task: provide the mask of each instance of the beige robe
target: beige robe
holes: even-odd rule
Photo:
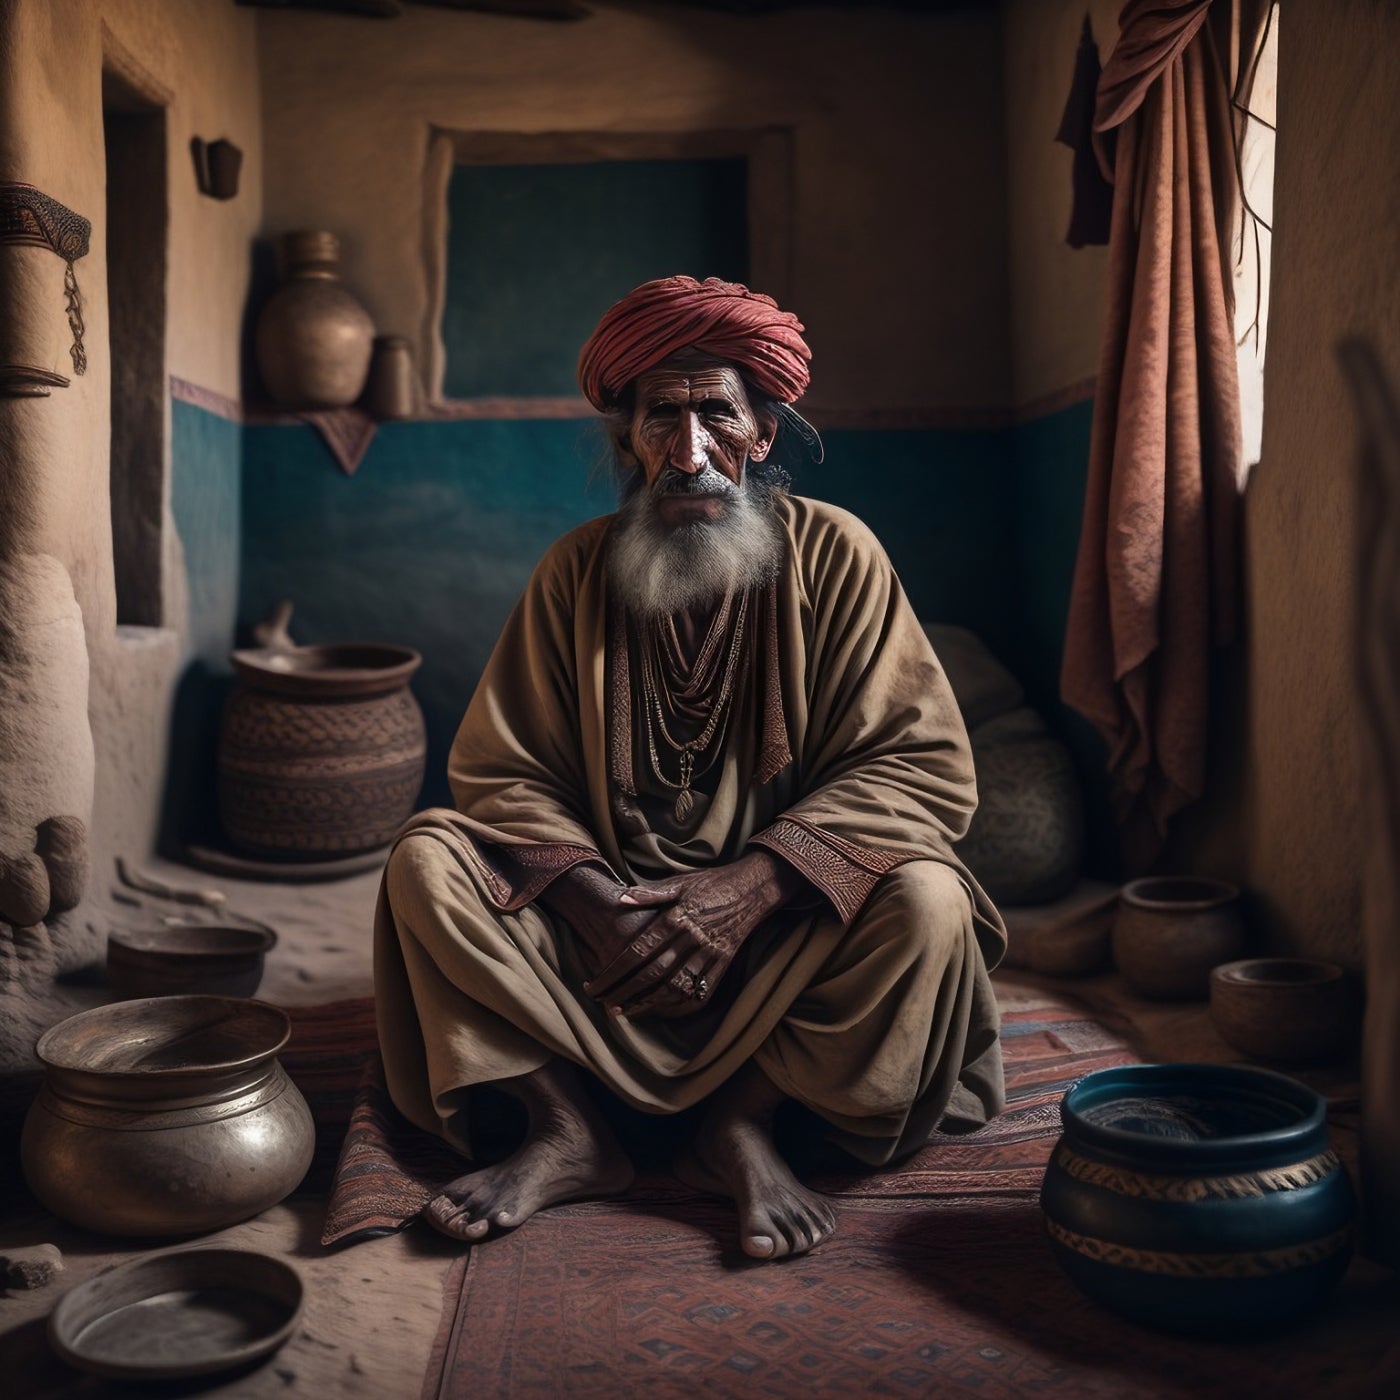
[[[1000,918],[951,850],[976,807],[970,751],[953,693],[877,541],[852,515],[816,501],[784,496],[777,505],[786,540],[781,576],[755,607],[735,710],[691,818],[680,824],[649,768],[625,636],[609,609],[605,564],[609,516],[578,527],[547,552],[505,628],[455,739],[448,770],[458,810],[425,812],[401,834],[385,877],[376,922],[376,988],[381,1042],[392,1096],[408,1117],[469,1149],[469,1087],[526,1074],[558,1055],[584,1067],[629,1104],[650,1112],[674,1113],[704,1098],[748,1060],[832,1125],[837,1142],[877,1164],[916,1148],[945,1115],[976,1124],[1002,1106],[996,1005],[986,974],[1006,946]],[[599,859],[627,883],[731,861],[752,845],[768,846],[801,871],[822,895],[769,921],[752,935],[708,1004],[684,1020],[610,1018],[581,988],[587,973],[570,930],[536,900],[553,877],[577,862]]]

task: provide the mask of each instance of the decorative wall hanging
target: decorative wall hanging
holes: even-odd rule
[[[84,375],[87,367],[81,294],[77,281],[74,263],[88,252],[92,223],[33,186],[22,182],[0,182],[0,245],[28,245],[48,248],[65,262],[64,287],[67,317],[73,340],[69,351],[76,375]],[[46,396],[52,387],[67,387],[68,379],[53,371],[29,365],[0,365],[0,396]]]

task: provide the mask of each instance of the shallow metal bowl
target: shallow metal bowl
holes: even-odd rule
[[[51,1313],[48,1325],[49,1343],[63,1360],[82,1370],[118,1380],[171,1380],[207,1375],[249,1364],[276,1350],[294,1333],[302,1314],[304,1287],[294,1267],[269,1255],[231,1248],[179,1249],[143,1257],[108,1270],[68,1290]]]
[[[197,994],[251,997],[262,979],[265,955],[276,943],[276,934],[270,929],[190,924],[148,929],[115,931],[109,935],[107,945],[107,975],[109,984],[120,997],[129,998],[184,994]]]

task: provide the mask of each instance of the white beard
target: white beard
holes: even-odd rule
[[[727,507],[719,519],[668,526],[657,517],[655,491],[643,486],[622,506],[612,533],[608,563],[608,583],[625,608],[636,616],[653,617],[677,613],[769,581],[781,562],[782,536],[770,504],[774,489],[746,473],[738,487],[711,466],[692,480],[697,493],[724,498]]]

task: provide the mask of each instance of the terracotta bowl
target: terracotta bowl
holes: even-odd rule
[[[1332,962],[1304,958],[1282,957],[1239,960],[1216,967],[1210,977],[1210,1012],[1217,1031],[1231,1046],[1251,1057],[1283,1064],[1321,1064],[1340,1058],[1354,1048],[1357,1020],[1352,988],[1344,968]]]
[[[275,945],[276,936],[271,929],[191,924],[110,933],[107,946],[107,975],[109,984],[121,998],[187,994],[251,997],[263,976],[265,954]]]
[[[1113,962],[1131,988],[1144,997],[1161,1000],[1206,1000],[1210,973],[1214,966],[1239,957],[1243,951],[1244,933],[1238,908],[1239,888],[1229,882],[1204,878],[1172,876],[1141,879],[1128,883],[1121,892],[1112,935]]]

